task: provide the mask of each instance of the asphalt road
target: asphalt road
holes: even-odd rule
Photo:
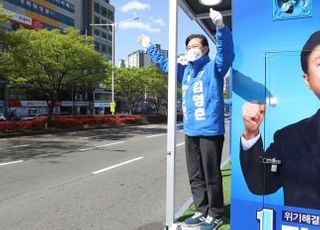
[[[147,125],[143,126],[131,126],[112,128],[26,136],[0,139],[0,230],[87,230],[91,229],[100,230],[144,230],[163,229],[165,221],[166,159],[166,125]],[[176,208],[177,210],[191,197],[188,182],[184,152],[184,134],[181,129],[177,132],[176,179]],[[224,158],[226,160],[228,149],[228,125],[227,127]]]

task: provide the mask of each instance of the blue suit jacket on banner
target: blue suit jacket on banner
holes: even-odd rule
[[[246,182],[250,191],[255,194],[262,195],[270,194],[276,192],[279,188],[283,187],[284,195],[284,201],[285,205],[315,209],[320,209],[320,118],[320,109],[316,114],[309,118],[300,121],[277,131],[274,135],[274,141],[265,152],[264,150],[261,138],[250,149],[245,151],[240,146],[240,158],[242,171]],[[277,172],[271,172],[271,164],[265,164],[261,162],[263,157],[264,158],[281,160],[281,164],[277,168]]]

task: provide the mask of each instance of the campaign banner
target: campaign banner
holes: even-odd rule
[[[273,18],[274,20],[285,19],[295,18],[304,17],[308,17],[312,16],[313,10],[313,0],[273,0]]]
[[[235,48],[235,59],[232,72],[232,112],[231,149],[232,163],[231,208],[231,229],[270,230],[311,230],[320,229],[319,219],[320,213],[320,186],[318,178],[320,174],[320,157],[319,153],[320,145],[320,114],[319,105],[320,91],[318,87],[320,83],[320,70],[317,66],[320,54],[320,28],[318,24],[320,20],[320,12],[313,11],[304,17],[288,17],[281,20],[276,20],[272,17],[274,10],[274,1],[233,0],[233,37]],[[319,9],[320,1],[300,1],[280,0],[278,6],[288,2],[293,6],[292,10],[298,10],[302,3],[308,3],[309,9]]]

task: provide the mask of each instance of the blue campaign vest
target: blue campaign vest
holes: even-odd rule
[[[224,111],[223,88],[223,78],[227,72],[234,58],[232,38],[230,32],[227,27],[217,30],[216,40],[217,54],[214,60],[210,60],[209,55],[204,55],[193,63],[189,62],[188,65],[184,65],[178,64],[177,75],[178,81],[182,83],[182,108],[184,116],[184,131],[187,136],[215,136],[224,134]],[[168,73],[168,60],[155,46],[151,45],[147,50],[150,55],[151,59],[163,72]]]

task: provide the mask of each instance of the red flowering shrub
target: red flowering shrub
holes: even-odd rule
[[[32,130],[40,130],[44,128],[45,126],[46,118],[38,118],[33,120],[27,121],[16,121],[18,122],[6,121],[0,122],[0,132],[6,132]]]
[[[81,115],[77,116],[52,116],[52,127],[61,129],[76,128],[105,125],[131,124],[140,124],[144,122],[143,117],[139,116],[124,116],[102,115]],[[19,121],[15,122],[13,121],[6,121],[0,122],[0,132],[15,132],[33,130],[41,130],[45,129],[46,117],[41,117],[33,120],[27,121]]]
[[[89,126],[104,125],[125,124],[138,124],[142,122],[143,120],[141,117],[137,116],[120,117],[108,115],[106,116],[97,115],[99,116],[87,115],[81,115],[79,116],[57,116],[53,118],[53,126],[58,128],[77,127]]]

